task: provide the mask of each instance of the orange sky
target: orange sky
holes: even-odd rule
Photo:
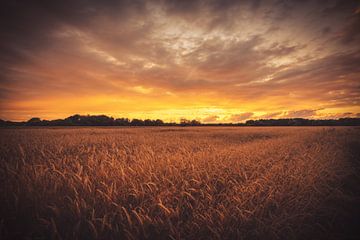
[[[63,118],[73,114],[104,114],[115,117],[162,119],[166,121],[177,121],[183,117],[209,122],[237,122],[249,119],[293,117],[318,118],[359,117],[360,109],[360,13],[357,1],[244,1],[193,1],[89,1],[86,5],[81,1],[44,2],[35,4],[30,1],[9,2],[3,4],[0,51],[0,118],[8,120],[26,120],[32,117],[50,119]]]

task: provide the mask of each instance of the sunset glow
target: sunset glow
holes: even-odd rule
[[[181,118],[196,119],[206,122],[240,122],[248,119],[297,117],[310,118],[360,117],[360,14],[358,1],[198,1],[190,1],[61,1],[57,4],[52,1],[9,1],[3,4],[1,12],[0,75],[0,118],[8,120],[26,120],[32,117],[50,119],[63,118],[73,114],[104,114],[115,117],[162,119],[166,121],[177,121]]]

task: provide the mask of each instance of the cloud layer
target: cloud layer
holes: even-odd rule
[[[103,113],[115,116],[161,118],[175,121],[182,117],[204,119],[209,122],[226,121],[243,121],[249,118],[305,117],[312,118],[354,116],[360,112],[360,7],[357,1],[244,1],[197,0],[191,1],[132,1],[128,0],[86,1],[53,1],[30,0],[26,1],[5,1],[1,2],[0,81],[0,100],[1,118],[16,120],[22,120],[34,115],[47,118],[63,117],[75,113],[95,114]]]

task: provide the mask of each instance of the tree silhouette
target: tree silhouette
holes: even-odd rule
[[[119,118],[115,119],[104,115],[83,115],[75,114],[64,119],[48,120],[42,120],[36,116],[25,122],[16,122],[0,120],[0,126],[360,126],[360,118],[341,118],[336,120],[332,119],[325,120],[296,118],[284,119],[269,119],[249,120],[244,123],[239,123],[235,124],[229,123],[203,124],[197,120],[190,120],[183,118],[180,119],[180,123],[166,123],[159,119],[153,120],[149,119],[143,120],[134,118],[131,121],[127,118]]]

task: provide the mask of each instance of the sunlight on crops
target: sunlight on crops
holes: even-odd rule
[[[352,217],[359,195],[359,168],[360,128],[299,127],[239,128],[182,127],[162,128],[106,128],[45,128],[1,129],[0,148],[0,234],[0,238],[16,239],[27,238],[50,239],[268,239],[283,239],[334,238],[341,236],[352,236]]]

